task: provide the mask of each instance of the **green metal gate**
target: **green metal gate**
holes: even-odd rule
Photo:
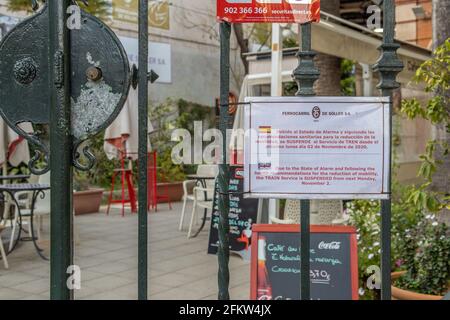
[[[403,64],[395,52],[400,46],[394,41],[395,29],[395,0],[383,0],[383,42],[380,48],[381,56],[373,68],[375,72],[379,72],[381,81],[378,85],[382,95],[390,97],[392,102],[393,90],[398,89],[400,84],[396,82],[396,76],[403,68]],[[228,199],[227,180],[229,172],[227,165],[222,165],[220,172],[219,185],[220,200],[219,205],[220,216],[219,233],[219,299],[229,299],[229,272],[228,265],[229,257],[228,234]],[[293,76],[298,86],[297,96],[315,96],[313,87],[314,83],[320,76],[320,72],[315,66],[313,60],[316,54],[311,48],[311,23],[300,24],[300,50],[297,54],[299,61],[298,67],[293,71]],[[381,284],[381,298],[386,301],[391,299],[391,221],[391,200],[381,200],[381,271],[382,275]],[[300,244],[301,276],[301,300],[310,300],[310,207],[310,200],[301,200],[301,240]],[[222,134],[226,128],[228,112],[229,70],[230,58],[229,54],[230,46],[230,37],[232,25],[227,22],[221,22],[220,28],[221,58],[220,103],[221,107],[220,120]],[[391,167],[388,176],[390,194],[391,180]],[[226,163],[224,157],[222,163]],[[224,155],[226,146],[224,144]],[[392,113],[389,118],[392,120]]]
[[[83,36],[65,26],[68,18],[67,8],[75,3],[70,0],[48,0],[40,11],[17,26],[2,42],[0,52],[3,60],[6,56],[15,69],[9,74],[0,74],[0,85],[13,81],[20,84],[21,92],[8,92],[8,103],[2,105],[2,115],[11,127],[26,138],[38,151],[30,163],[30,169],[35,173],[42,173],[51,169],[51,299],[73,299],[73,292],[66,284],[68,278],[67,269],[73,264],[72,209],[73,166],[88,171],[96,160],[86,147],[78,152],[81,143],[107,127],[119,113],[131,85],[139,87],[138,99],[139,117],[139,173],[138,248],[138,296],[140,300],[147,300],[148,267],[147,176],[148,80],[148,0],[139,0],[139,68],[129,68],[123,49],[116,38],[105,24],[84,12],[81,16],[82,28],[91,28],[92,34]],[[115,107],[98,123],[73,121],[73,103],[71,97],[74,91],[80,91],[86,77],[93,82],[102,81],[119,91],[119,97],[110,103]],[[226,160],[227,146],[224,140],[219,177],[219,202],[218,299],[229,300],[229,206],[229,192],[228,188],[229,168]],[[381,81],[378,86],[384,96],[392,96],[392,91],[400,86],[394,79],[403,67],[396,54],[399,47],[394,41],[395,9],[393,0],[384,0],[384,35],[380,58],[373,70],[380,72]],[[299,64],[293,75],[299,87],[298,96],[314,96],[313,84],[319,78],[319,71],[314,65],[313,59],[315,54],[311,49],[311,23],[301,25],[301,49],[298,53]],[[222,21],[220,29],[220,130],[225,138],[228,121],[230,66],[230,48],[231,24]],[[304,301],[310,299],[309,262],[309,245],[310,241],[309,222],[310,204],[308,200],[301,200],[301,296]],[[382,299],[390,299],[390,216],[391,200],[382,200]],[[107,68],[100,68],[96,65],[82,66],[72,63],[75,57],[95,49],[100,35],[107,45],[102,51],[112,50],[116,53],[114,63],[102,60]],[[17,127],[18,122],[25,121],[50,124],[50,146],[59,146],[51,148],[36,136],[26,134]],[[42,50],[25,44],[27,36],[37,37],[42,46]],[[43,171],[33,167],[39,157],[49,161]],[[36,96],[43,93],[45,100],[36,102]],[[33,9],[37,10],[37,1],[31,0]],[[88,110],[90,117],[96,117],[95,111]],[[74,134],[74,130],[81,130],[79,135]],[[20,105],[16,99],[23,99]],[[42,117],[42,113],[49,117]]]

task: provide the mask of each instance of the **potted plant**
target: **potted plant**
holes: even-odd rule
[[[393,283],[392,290],[392,297],[396,300],[435,300],[442,299],[449,289],[450,271],[450,244],[449,229],[445,224],[438,222],[434,214],[428,214],[420,220],[418,224],[410,230],[406,230],[404,238],[400,245],[400,253],[402,258],[397,261],[397,264],[400,269],[392,274]]]
[[[73,204],[75,215],[79,215],[99,212],[104,190],[100,188],[94,188],[90,187],[89,179],[86,173],[77,171],[74,175],[74,183]]]

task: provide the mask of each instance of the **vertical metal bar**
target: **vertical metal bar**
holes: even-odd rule
[[[50,280],[51,290],[50,296],[52,300],[66,300],[73,299],[73,291],[69,289],[66,282],[68,277],[67,268],[73,264],[72,219],[72,151],[73,145],[71,133],[70,77],[70,47],[69,30],[65,27],[67,6],[70,5],[70,0],[48,1],[49,19],[49,67],[50,115],[50,139],[51,153],[50,157],[51,171],[51,264]]]
[[[297,96],[314,96],[315,94],[313,87],[314,83],[319,77],[319,70],[315,67],[313,59],[316,54],[311,49],[311,22],[300,26],[301,35],[300,50],[297,54],[299,61],[299,66],[293,71],[293,76],[298,85],[298,89]],[[301,200],[301,222],[300,220],[301,230],[300,248],[301,252],[301,300],[310,300],[310,200]]]
[[[301,246],[300,244],[301,252],[301,300],[310,300],[310,200],[301,200]]]
[[[138,29],[139,37],[139,71],[138,100],[139,118],[138,122],[139,138],[139,160],[138,203],[138,291],[138,300],[147,300],[148,296],[148,268],[148,220],[147,216],[148,212],[147,185],[148,176],[147,175],[148,153],[148,0],[139,0],[139,25]]]
[[[230,46],[231,24],[223,21],[220,25],[220,120],[219,125],[223,139],[222,158],[219,167],[218,185],[219,187],[219,200],[218,204],[219,212],[219,220],[218,233],[219,237],[218,258],[219,270],[218,274],[219,300],[229,300],[229,280],[230,276],[229,271],[229,197],[228,193],[229,173],[229,169],[227,159],[227,152],[228,146],[226,141],[229,115],[228,111],[229,95],[230,65]]]
[[[380,48],[381,56],[372,69],[380,73],[380,82],[377,87],[381,90],[383,96],[387,96],[391,98],[390,107],[390,136],[392,140],[392,92],[401,86],[396,80],[396,76],[403,68],[403,63],[398,57],[396,52],[401,45],[395,43],[395,5],[394,0],[384,0],[383,5],[383,42]],[[381,300],[391,300],[391,199],[381,201],[381,287]],[[391,173],[392,167],[389,167],[387,180],[388,178],[389,194],[391,191]],[[392,141],[390,145],[389,163],[392,164]]]

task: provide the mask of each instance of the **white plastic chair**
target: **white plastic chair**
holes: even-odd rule
[[[191,236],[191,235],[194,222],[198,222],[197,212],[199,208],[210,210],[214,209],[213,208],[213,202],[215,187],[215,179],[211,180],[212,184],[206,188],[198,186],[193,188],[193,205],[190,222],[187,236],[188,240]],[[205,200],[205,192],[207,197]]]
[[[343,215],[343,200],[312,200],[310,203],[310,223],[316,225],[331,225],[344,224],[346,220]],[[296,224],[300,223],[300,217],[301,211],[300,200],[293,200],[287,199],[284,212],[284,219],[279,219],[272,216],[271,221],[276,224]]]
[[[183,182],[183,189],[184,193],[183,198],[183,205],[179,225],[179,230],[181,231],[183,227],[187,202],[188,201],[194,201],[194,196],[193,189],[197,181],[195,180],[187,180]],[[219,169],[217,165],[199,165],[196,174],[199,176],[204,176],[214,178],[218,175]],[[212,178],[211,180],[206,180],[206,185],[207,189],[214,189],[215,182]],[[198,198],[198,200],[207,200],[203,198]],[[208,199],[211,197],[208,193]],[[211,194],[213,195],[214,190]],[[192,190],[192,193],[189,192]]]
[[[2,231],[6,228],[0,224],[0,255],[3,261],[3,262],[5,269],[8,269],[9,267],[6,254],[3,243],[1,236]]]
[[[41,239],[42,220],[44,216],[49,216],[50,214],[51,203],[50,200],[50,190],[44,191],[45,196],[42,200],[41,195],[37,195],[34,211],[34,220],[37,226],[37,239]],[[22,221],[26,219],[29,226],[29,232],[31,235],[31,225],[30,221],[31,215],[31,204],[32,200],[30,195],[28,201],[28,208],[21,208]],[[15,215],[13,221],[9,250],[12,250],[12,246],[14,245],[14,239],[17,227],[18,227],[17,221],[19,220],[18,208],[15,208]],[[38,182],[41,184],[50,184],[50,171],[38,177]]]

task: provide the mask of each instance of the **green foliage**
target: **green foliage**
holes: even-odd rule
[[[434,157],[437,146],[443,147],[445,156],[448,152],[448,146],[441,142],[431,140],[427,145],[425,153],[419,157],[422,161],[418,174],[424,181],[420,186],[403,186],[395,181],[395,171],[399,167],[394,163],[394,178],[392,190],[392,259],[391,263],[392,269],[401,268],[407,271],[406,275],[400,278],[397,284],[403,288],[429,294],[442,294],[446,291],[450,273],[450,242],[448,227],[435,221],[436,214],[445,207],[449,208],[449,197],[430,191],[429,187],[440,163]],[[434,97],[423,106],[415,99],[402,101],[401,112],[410,119],[421,117],[436,125],[444,125],[448,130],[449,124],[448,108],[449,102],[449,81],[450,39],[445,44],[436,50],[433,58],[421,65],[416,74],[415,81],[425,83],[425,91],[434,93]],[[379,203],[374,201],[359,200],[349,203],[347,211],[350,215],[350,223],[356,227],[358,231],[360,284],[364,288],[367,277],[366,270],[371,265],[380,266],[380,210]],[[378,293],[372,290],[365,292],[364,298],[372,298],[377,297]]]
[[[355,79],[355,64],[352,60],[343,59],[341,62],[341,90],[343,95],[346,96],[353,96],[356,94]]]
[[[346,212],[350,217],[350,224],[357,228],[358,236],[358,253],[359,283],[361,288],[365,288],[368,276],[367,269],[371,265],[380,266],[381,248],[380,226],[381,226],[380,201],[364,200],[355,200],[346,204]],[[423,217],[422,210],[412,205],[407,200],[412,186],[403,186],[398,183],[394,183],[393,188],[393,199],[391,215],[392,229],[391,245],[392,255],[391,265],[394,270],[399,260],[403,255],[401,246],[407,230],[413,228]],[[379,290],[365,290],[362,299],[379,299]]]
[[[413,119],[417,117],[421,117],[429,121],[433,124],[440,124],[445,126],[449,131],[449,116],[450,94],[449,90],[450,82],[450,39],[447,39],[446,42],[436,49],[432,59],[426,61],[417,69],[414,81],[425,85],[425,91],[434,94],[434,97],[429,100],[425,105],[421,105],[416,99],[404,100],[402,106],[401,110],[408,118]]]
[[[401,113],[410,119],[420,117],[429,121],[434,125],[443,125],[449,132],[449,116],[450,94],[449,90],[450,72],[450,38],[445,43],[436,49],[432,59],[426,61],[417,69],[414,82],[424,84],[426,92],[433,93],[433,97],[424,105],[421,105],[416,98],[402,101]],[[429,211],[436,212],[449,205],[448,198],[435,193],[430,193],[428,189],[433,177],[441,163],[435,159],[435,152],[439,147],[442,151],[444,156],[448,155],[449,147],[445,140],[431,140],[427,144],[425,153],[419,157],[422,162],[419,170],[418,175],[424,179],[424,183],[411,191],[408,201]]]
[[[111,180],[114,169],[120,168],[121,164],[119,160],[115,159],[109,160],[103,148],[104,142],[104,131],[103,131],[97,135],[90,140],[91,150],[94,154],[96,158],[96,161],[93,168],[86,174],[77,170],[74,170],[74,185],[78,187],[81,190],[86,189],[85,179],[87,179],[90,185],[93,185],[105,188],[110,188],[111,184]],[[133,165],[133,169],[137,166]]]
[[[196,167],[192,165],[178,165],[173,163],[171,156],[172,147],[178,142],[171,141],[171,135],[173,130],[178,128],[187,130],[194,136],[194,121],[202,121],[204,130],[213,125],[214,113],[214,109],[210,107],[188,102],[182,99],[177,100],[169,99],[151,109],[150,117],[155,125],[156,131],[151,137],[152,146],[158,151],[158,166],[162,168],[158,172],[160,181],[180,181],[185,179],[185,174],[195,172]]]
[[[410,230],[406,230],[400,249],[402,253],[402,267],[406,270],[406,274],[397,280],[396,284],[402,288],[426,294],[443,295],[448,291],[448,282],[450,278],[450,237],[448,237],[449,230],[446,225],[437,221],[435,215],[428,215]]]
[[[297,86],[296,82],[292,81],[291,82],[287,82],[283,83],[283,96],[294,96],[298,90],[298,86]]]

